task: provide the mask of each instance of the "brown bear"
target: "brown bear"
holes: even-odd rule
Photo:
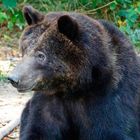
[[[20,39],[20,48],[24,59],[18,64],[9,77],[9,79],[13,85],[20,92],[35,91],[34,95],[32,98],[27,104],[22,114],[21,121],[20,140],[140,140],[140,128],[139,124],[140,118],[139,106],[140,100],[140,66],[132,45],[125,35],[119,31],[117,27],[106,21],[93,19],[85,15],[73,12],[53,12],[45,15],[34,9],[30,6],[24,6],[23,13],[28,25],[25,29]]]

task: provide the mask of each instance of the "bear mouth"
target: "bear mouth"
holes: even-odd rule
[[[28,84],[28,87],[24,85],[25,86],[21,85],[18,87],[17,88],[18,92],[25,93],[23,92],[37,91],[43,90],[47,90],[48,88],[49,83],[43,83],[43,82],[39,80],[40,81],[37,81],[33,84],[30,86]]]
[[[34,84],[28,87],[22,86],[21,86],[17,88],[18,92],[23,93],[33,91],[34,88],[36,87],[37,83],[34,83]]]

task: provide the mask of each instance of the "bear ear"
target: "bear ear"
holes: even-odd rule
[[[28,25],[31,25],[36,24],[40,22],[44,19],[44,15],[35,9],[31,6],[25,6],[23,9],[23,14],[25,18]]]
[[[75,37],[78,37],[79,30],[78,25],[78,23],[73,19],[69,16],[68,15],[65,15],[61,16],[58,20],[58,28],[59,32],[65,35],[70,39],[73,40],[77,38]]]

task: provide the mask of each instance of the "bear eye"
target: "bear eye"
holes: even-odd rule
[[[37,54],[37,58],[39,62],[42,62],[46,60],[46,56],[45,53],[44,53],[40,51],[38,51]]]

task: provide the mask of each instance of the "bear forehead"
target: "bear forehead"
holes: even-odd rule
[[[67,15],[74,19],[78,24],[80,31],[84,32],[88,34],[88,33],[94,35],[92,34],[96,34],[96,38],[98,35],[105,34],[105,32],[106,32],[103,26],[96,20],[89,18],[88,16],[77,13],[69,12],[53,12],[46,14],[44,20],[39,23],[32,25],[26,27],[21,37],[21,42],[26,42],[26,44],[24,43],[27,47],[28,45],[33,46],[35,46],[30,48],[36,48],[42,45],[42,43],[44,47],[45,45],[46,47],[45,42],[53,44],[57,41],[55,40],[63,42],[65,47],[68,44],[72,44],[68,46],[72,46],[74,45],[67,37],[60,33],[59,32],[57,29],[57,22],[60,17],[64,15]],[[92,26],[92,30],[91,28]],[[47,42],[48,41],[50,42]]]
[[[47,30],[48,31],[50,31],[56,29],[57,25],[57,22],[60,17],[64,15],[67,15],[71,17],[78,23],[79,29],[84,31],[84,30],[89,32],[93,32],[94,29],[94,32],[98,32],[103,33],[105,32],[103,25],[102,25],[96,20],[89,18],[88,16],[77,13],[67,12],[54,12],[52,13],[48,13],[45,17],[43,21],[37,24],[29,26],[26,27],[23,33],[23,36],[25,36],[29,34],[30,33],[34,33],[34,37],[37,33],[37,37],[38,36],[43,33],[43,32]],[[92,31],[91,29],[92,26]]]

